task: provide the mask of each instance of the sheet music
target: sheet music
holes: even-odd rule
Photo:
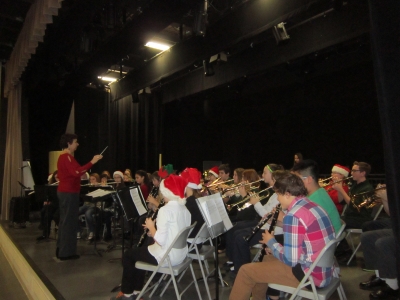
[[[98,189],[94,191],[87,194],[87,196],[90,196],[94,198],[99,197],[105,196],[110,194],[115,192],[113,191],[109,191],[101,189]]]
[[[220,195],[221,194],[214,194],[209,196],[198,198],[197,201],[199,205],[204,217],[209,228],[221,222],[223,222],[225,229],[228,230],[233,227],[225,208],[224,203]]]
[[[233,225],[230,219],[226,210],[224,202],[219,193],[214,195],[216,195],[216,197],[214,201],[219,213],[220,217],[222,220],[224,224],[225,229],[228,230],[233,227]]]
[[[143,215],[143,214],[147,213],[147,209],[144,207],[143,203],[139,194],[139,189],[137,188],[132,188],[131,190],[130,188],[130,193],[133,203],[134,203],[137,210],[139,214],[139,215]]]

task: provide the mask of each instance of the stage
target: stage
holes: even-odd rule
[[[2,221],[0,229],[0,246],[21,284],[27,293],[29,299],[108,299],[116,294],[110,291],[121,282],[122,266],[119,259],[123,253],[120,248],[107,252],[108,243],[98,242],[97,249],[101,251],[101,256],[95,253],[93,244],[89,244],[84,238],[78,241],[78,254],[81,255],[80,259],[71,261],[60,261],[55,256],[56,242],[52,239],[38,243],[35,238],[41,235],[41,230],[38,229],[38,223],[30,223],[26,228],[18,229],[10,227],[8,222]],[[368,299],[369,292],[358,288],[359,282],[367,280],[373,273],[363,272],[360,267],[362,263],[362,252],[358,252],[357,257],[357,266],[341,267],[341,280],[348,299]],[[160,299],[169,300],[176,299],[172,283],[163,296],[157,296],[161,291],[156,292],[152,299]],[[224,300],[229,298],[231,287],[223,287],[219,285],[219,299]],[[184,295],[182,299],[198,299],[197,292],[193,284]],[[222,267],[221,269],[224,279],[229,285],[233,285],[233,280]],[[213,278],[208,280],[213,299],[215,299],[215,283]],[[198,263],[194,261],[193,265],[197,278],[201,277],[200,269]],[[190,272],[183,278],[180,286],[186,286],[190,281]],[[199,281],[199,287],[204,299],[207,299],[204,283]],[[226,260],[225,254],[219,254],[220,267]],[[336,292],[331,299],[338,299]],[[54,238],[54,230],[50,236]],[[211,267],[214,261],[209,261]],[[115,258],[114,262],[108,261]],[[147,293],[145,299],[149,298]]]

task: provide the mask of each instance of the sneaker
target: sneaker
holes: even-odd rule
[[[81,232],[77,232],[77,239],[81,239]]]
[[[88,238],[88,240],[92,240],[93,238],[93,234],[94,236],[93,232],[90,232]]]

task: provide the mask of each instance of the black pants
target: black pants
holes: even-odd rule
[[[123,258],[123,274],[121,287],[121,291],[126,294],[131,294],[134,290],[138,291],[142,289],[144,284],[144,279],[146,271],[135,268],[136,261],[141,261],[156,265],[158,264],[157,260],[150,254],[148,250],[148,244],[150,239],[153,243],[153,238],[148,238],[142,247],[134,247],[126,251]]]
[[[231,262],[233,260],[234,252],[234,245],[236,236],[238,231],[247,228],[251,230],[251,228],[257,225],[258,221],[257,220],[254,220],[250,221],[241,221],[236,223],[234,227],[232,227],[229,231],[225,233],[226,239],[226,255]]]
[[[69,193],[57,192],[59,200],[60,210],[60,218],[57,245],[59,249],[59,257],[66,257],[78,254],[77,253],[77,240],[76,236],[78,224],[77,219],[78,214],[79,210],[79,193]]]

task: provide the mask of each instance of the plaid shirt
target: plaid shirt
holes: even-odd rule
[[[275,239],[271,239],[268,243],[268,247],[273,250],[273,255],[281,261],[292,267],[299,263],[306,274],[312,263],[317,257],[325,245],[331,240],[335,238],[335,232],[328,215],[321,207],[305,198],[297,198],[291,203],[283,220],[284,242],[284,246],[278,243]],[[333,267],[325,268],[315,267],[311,275],[316,286],[323,287],[330,283],[333,272]]]

